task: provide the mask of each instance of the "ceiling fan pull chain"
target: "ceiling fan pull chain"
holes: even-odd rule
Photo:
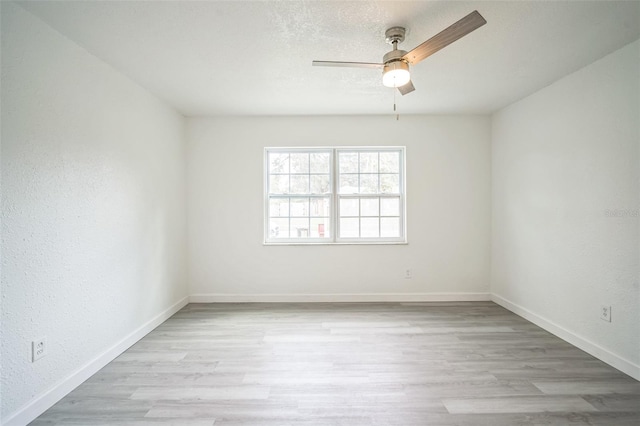
[[[396,93],[394,89],[393,92],[393,111],[396,112],[396,121],[400,120],[399,119],[399,114],[397,113],[396,102]]]

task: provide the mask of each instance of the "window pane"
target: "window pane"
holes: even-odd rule
[[[310,162],[310,173],[325,174],[330,173],[330,153],[311,153]]]
[[[360,174],[360,193],[367,193],[369,194],[374,193],[378,193],[378,174]]]
[[[340,175],[340,194],[351,194],[358,193],[358,174],[347,174],[345,175]]]
[[[271,238],[289,238],[289,219],[287,218],[281,219],[283,218],[271,218],[270,221],[269,234]]]
[[[311,193],[316,194],[323,194],[331,192],[330,183],[330,179],[329,175],[311,175]]]
[[[289,173],[289,153],[275,153],[271,152],[269,155],[269,173]]]
[[[361,198],[360,201],[360,216],[379,216],[379,198]]]
[[[310,209],[311,207],[310,215],[313,217],[330,217],[329,207],[330,209],[330,202],[329,198],[312,198],[310,201]]]
[[[309,194],[309,175],[290,175],[291,187],[291,194]]]
[[[270,200],[269,213],[270,217],[285,217],[289,216],[289,198],[271,198]]]
[[[330,237],[329,218],[312,218],[311,221],[310,233],[310,237],[317,238],[326,238]]]
[[[381,192],[384,193],[395,193],[395,194],[399,193],[399,174],[380,174],[380,180]]]
[[[381,218],[381,237],[400,237],[400,223],[399,218]]]
[[[350,198],[346,198],[340,199],[340,217],[351,216],[359,216],[359,200]]]
[[[309,173],[309,153],[291,153],[290,156],[291,173]]]
[[[376,152],[372,153],[364,152],[360,152],[360,173],[378,173],[378,153]]]
[[[269,183],[270,187],[270,193],[277,194],[285,194],[289,193],[289,175],[270,175],[270,179]]]
[[[380,152],[380,173],[399,173],[399,164],[400,152]]]
[[[358,153],[352,152],[339,152],[339,173],[358,173]]]
[[[361,237],[374,238],[379,236],[379,218],[361,218]]]
[[[399,206],[400,202],[399,198],[381,198],[381,206],[380,204],[381,209],[380,216],[399,216]]]
[[[290,237],[293,238],[309,238],[309,220],[301,218],[291,218]]]
[[[291,210],[291,215],[292,217],[296,216],[301,217],[299,216],[308,217],[309,215],[309,199],[306,198],[302,199],[297,199],[295,198],[290,200]]]
[[[355,237],[359,237],[359,219],[355,218],[340,218],[340,237],[345,238]]]

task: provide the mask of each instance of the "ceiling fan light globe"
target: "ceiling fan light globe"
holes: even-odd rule
[[[383,71],[383,86],[390,87],[394,88],[403,86],[410,81],[410,76],[409,67],[407,63],[400,61],[396,61],[385,65]]]

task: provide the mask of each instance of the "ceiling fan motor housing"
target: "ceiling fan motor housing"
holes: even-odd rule
[[[383,64],[387,64],[391,62],[400,61],[408,62],[402,58],[407,52],[403,50],[396,49],[389,52],[384,55],[383,60]]]

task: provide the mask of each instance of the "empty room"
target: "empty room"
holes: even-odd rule
[[[640,1],[0,1],[1,180],[0,425],[264,426],[583,425],[640,425]]]

